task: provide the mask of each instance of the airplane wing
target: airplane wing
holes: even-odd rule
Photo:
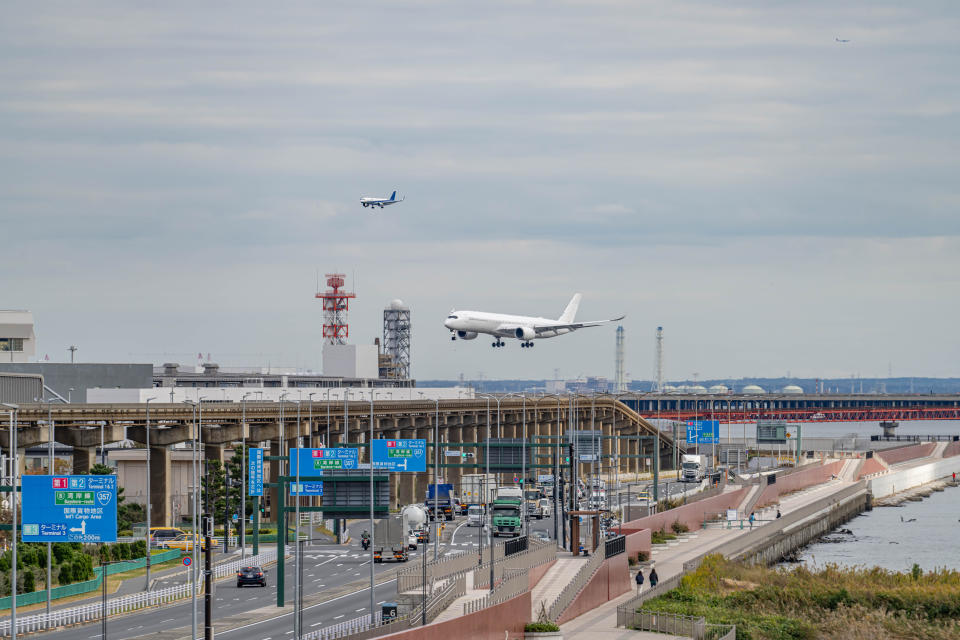
[[[539,333],[552,330],[561,329],[568,329],[573,330],[587,327],[598,326],[622,320],[626,315],[615,318],[606,320],[577,322],[565,324],[547,325],[534,326],[533,329]]]
[[[513,337],[516,330],[524,326],[528,326],[538,334],[564,329],[572,331],[578,329],[588,327],[598,326],[622,320],[626,316],[622,316],[608,320],[588,321],[560,324],[540,325],[532,325],[504,324],[497,327],[491,334],[506,337]]]

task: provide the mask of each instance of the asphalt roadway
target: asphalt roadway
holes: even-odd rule
[[[346,545],[305,546],[303,554],[304,600],[312,604],[305,604],[302,615],[304,632],[370,614],[369,567],[369,552],[364,552],[357,541]],[[287,607],[283,610],[276,609],[277,586],[277,566],[266,568],[267,587],[237,587],[233,577],[216,583],[213,613],[215,635],[241,640],[276,640],[293,636],[292,606],[294,593],[294,559],[286,559],[285,596]],[[130,640],[136,638],[161,637],[157,632],[165,632],[162,637],[189,637],[191,622],[191,600],[187,599],[164,606],[111,617],[108,621],[108,637],[112,640]],[[466,518],[460,517],[449,523],[439,550],[440,555],[478,553],[480,528],[466,526]],[[37,634],[52,640],[91,640],[102,637],[98,621],[79,626]],[[376,576],[399,566],[418,566],[424,551],[433,559],[433,543],[410,553],[410,560],[407,564],[386,563],[374,565]],[[376,585],[375,607],[396,597],[396,579]],[[542,531],[553,537],[552,518],[530,521],[530,532]],[[197,598],[197,638],[203,638],[204,614],[204,598],[200,594]],[[235,625],[236,621],[259,609],[266,611],[267,619]],[[184,581],[184,575],[157,581],[157,588]],[[276,615],[269,615],[270,606],[276,610]],[[230,618],[230,623],[218,622]]]

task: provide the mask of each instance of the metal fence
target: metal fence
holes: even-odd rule
[[[71,625],[93,621],[102,618],[102,602],[98,602],[52,611],[49,616],[45,613],[17,617],[17,632],[23,633],[50,629],[65,625]],[[141,592],[107,600],[107,615],[129,612],[143,608],[165,604],[190,595],[189,583],[152,591]],[[214,575],[218,578],[235,573],[241,566],[254,565],[261,565],[276,561],[276,548],[254,556],[249,557],[244,561],[237,560],[218,565],[214,569]],[[145,559],[107,565],[107,574],[111,575],[134,568],[145,566]],[[180,555],[179,549],[152,555],[152,561],[164,561]],[[100,576],[94,580],[58,588],[71,588],[96,583],[93,587],[76,593],[81,593],[94,590],[102,585]],[[0,621],[0,636],[10,635],[10,618]],[[197,593],[201,593],[203,585],[202,580],[197,580]],[[23,601],[18,595],[18,605]],[[131,567],[131,563],[140,565]]]
[[[605,557],[609,558],[626,552],[626,537],[623,535],[619,535],[605,541]]]
[[[509,556],[524,551],[528,550],[528,536],[525,535],[508,541],[504,545],[504,555]]]
[[[463,610],[464,615],[476,612],[486,608],[500,604],[529,591],[529,578],[525,569],[508,569],[504,578],[489,595],[469,602],[464,603]]]
[[[96,577],[92,579],[67,585],[63,585],[51,588],[51,600],[79,595],[98,590],[101,586],[101,577],[102,567],[94,567]],[[108,576],[127,571],[146,567],[146,557],[137,559],[113,563],[106,565],[106,572]],[[46,601],[46,589],[17,595],[17,606],[28,606]],[[152,565],[180,557],[180,550],[169,550],[152,555]],[[0,609],[7,609],[11,607],[11,596],[0,598]]]
[[[49,616],[45,613],[17,617],[17,633],[24,633],[40,631],[64,625],[70,625],[99,620],[103,614],[102,602],[98,602],[80,606],[52,611]],[[155,591],[142,592],[108,600],[106,612],[108,616],[128,612],[147,607],[165,604],[190,595],[190,584],[182,584]],[[11,636],[10,618],[0,621],[0,636]],[[197,581],[197,593],[201,592],[203,582]]]
[[[628,623],[632,618],[633,613],[647,600],[660,596],[678,587],[684,574],[680,574],[659,582],[657,586],[646,591],[641,591],[632,599],[618,606],[617,611],[617,627],[626,627]]]
[[[627,626],[633,630],[665,633],[693,638],[693,640],[734,640],[736,636],[736,625],[706,623],[705,617],[688,616],[677,614],[639,610],[633,612],[632,617]]]

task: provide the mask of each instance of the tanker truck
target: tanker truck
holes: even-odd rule
[[[429,531],[427,527],[428,515],[424,508],[420,505],[416,504],[411,504],[404,507],[401,513],[401,519],[403,523],[403,529],[408,548],[412,549],[416,549],[419,543],[429,543]]]

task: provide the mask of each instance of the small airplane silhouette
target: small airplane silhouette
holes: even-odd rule
[[[848,39],[841,39],[838,37],[834,39],[837,41],[835,42],[842,43],[848,43],[851,41]]]

